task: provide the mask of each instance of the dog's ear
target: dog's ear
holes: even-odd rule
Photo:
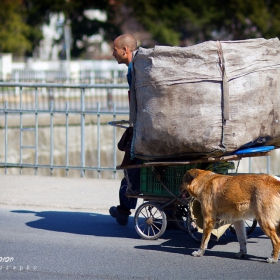
[[[194,169],[190,169],[192,170],[188,170],[183,177],[183,183],[187,183],[188,184],[192,182],[192,180],[196,177],[194,176],[193,175],[193,170],[196,170]]]
[[[187,190],[187,188],[194,178],[191,173],[190,171],[192,170],[188,170],[183,177],[181,186],[180,187],[180,192],[183,193]]]
[[[192,169],[188,171],[190,175],[192,178],[192,180],[197,177],[199,176],[201,170],[197,169]]]

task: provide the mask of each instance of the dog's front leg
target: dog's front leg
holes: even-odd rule
[[[245,228],[245,224],[243,220],[239,221],[236,221],[233,223],[236,233],[237,238],[240,246],[240,250],[236,255],[236,257],[241,258],[245,257],[246,253],[247,255],[247,250],[246,246],[247,242],[247,237]]]
[[[203,228],[203,232],[201,244],[200,248],[196,251],[192,252],[192,255],[198,257],[200,257],[204,255],[206,248],[207,250],[209,240],[211,235],[212,229],[214,228],[214,224],[215,222],[212,218],[208,217],[204,217]]]

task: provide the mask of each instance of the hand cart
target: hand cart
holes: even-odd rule
[[[127,189],[127,197],[141,198],[144,202],[136,210],[134,217],[134,221],[136,232],[144,239],[158,239],[165,231],[169,223],[175,224],[180,229],[190,234],[192,238],[200,242],[202,237],[203,219],[201,213],[200,204],[197,200],[191,197],[184,198],[179,192],[183,177],[187,170],[194,168],[206,169],[211,170],[216,173],[227,174],[229,169],[234,165],[232,161],[236,161],[246,157],[267,156],[275,146],[263,146],[239,151],[232,155],[213,158],[204,158],[185,161],[164,161],[144,162],[142,165],[118,166],[117,169],[141,168],[141,173],[140,192],[136,194]],[[218,239],[228,228],[233,233],[235,233],[234,225],[218,222],[212,232]],[[245,220],[247,235],[253,232],[257,224],[256,220]],[[237,173],[230,173],[231,176]]]
[[[238,161],[245,157],[251,157],[268,156],[275,146],[261,146],[237,151],[233,154],[219,157],[212,157],[195,159],[178,161],[163,161],[145,162],[140,165],[117,166],[117,169],[141,168],[141,173],[140,192],[136,193],[128,189],[126,193],[127,197],[143,199],[144,202],[137,208],[134,217],[134,221],[136,232],[144,239],[148,239],[152,240],[157,239],[165,232],[168,223],[174,224],[180,229],[190,234],[193,239],[200,242],[202,237],[203,221],[200,204],[197,200],[191,197],[184,198],[179,191],[183,177],[187,170],[194,168],[206,169],[211,170],[216,173],[227,174],[232,164],[234,167],[233,161]],[[225,222],[218,222],[211,233],[218,238],[228,229],[235,234],[234,226]],[[245,221],[247,235],[251,234],[257,225],[257,221],[254,219]],[[129,121],[111,121],[107,124],[123,128],[128,128]],[[234,175],[238,173],[230,173],[230,175]]]

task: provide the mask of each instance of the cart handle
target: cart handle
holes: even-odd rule
[[[129,121],[125,120],[120,120],[118,121],[111,121],[107,123],[109,125],[122,128],[128,128],[129,126]]]

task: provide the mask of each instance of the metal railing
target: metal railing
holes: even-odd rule
[[[41,169],[48,169],[50,175],[54,175],[55,170],[63,170],[67,177],[70,170],[79,170],[81,178],[85,176],[85,171],[95,171],[95,177],[100,178],[103,171],[107,171],[111,174],[105,178],[116,178],[117,152],[117,127],[112,127],[108,130],[107,121],[116,120],[120,117],[128,117],[127,85],[81,84],[42,84],[20,83],[0,83],[0,109],[2,133],[4,131],[2,146],[4,152],[1,159],[0,153],[0,167],[4,168],[5,174],[9,174],[9,170],[19,169],[21,175],[24,169],[33,169],[36,176]],[[101,152],[111,162],[102,167]],[[73,136],[80,139],[78,144],[71,150],[69,146],[73,146]],[[111,139],[110,145],[102,146],[104,138]],[[56,147],[59,138],[63,143],[60,147]],[[58,149],[65,149],[61,154]],[[54,156],[59,153],[59,159]],[[47,135],[47,137],[40,137],[40,135]],[[92,145],[88,138],[92,138]]]
[[[34,110],[36,103],[37,108],[35,109],[48,110],[50,109],[51,100],[53,103],[53,108],[57,110],[64,110],[65,102],[67,102],[69,106],[68,110],[76,110],[80,108],[80,98],[81,90],[83,90],[83,94],[85,101],[85,109],[88,110],[97,109],[96,104],[99,103],[102,110],[113,110],[113,102],[115,105],[117,110],[128,110],[128,103],[127,94],[128,88],[127,84],[76,84],[34,83],[0,83],[0,109],[3,109],[5,101],[7,101],[10,109],[19,109],[20,107],[25,110],[29,109]],[[38,100],[34,100],[37,96]]]
[[[25,174],[26,170],[38,175],[69,176],[74,176],[104,178],[115,178],[122,175],[116,169],[116,165],[121,162],[123,154],[117,150],[117,142],[124,130],[106,125],[109,121],[124,119],[128,119],[129,109],[127,94],[127,84],[65,84],[11,83],[0,83],[0,136],[2,140],[0,144],[0,172],[7,174]],[[259,164],[258,172],[270,173],[271,165],[270,157],[265,157]],[[239,171],[244,172],[257,172],[251,167],[256,165],[256,159],[248,158],[248,165]]]
[[[114,69],[108,70],[82,70],[78,72],[70,73],[62,69],[58,70],[37,70],[23,69],[21,70],[13,70],[8,80],[5,80],[5,82],[12,82],[21,83],[25,82],[32,83],[79,83],[88,84],[86,83],[95,84],[121,84],[127,82],[126,71]]]

